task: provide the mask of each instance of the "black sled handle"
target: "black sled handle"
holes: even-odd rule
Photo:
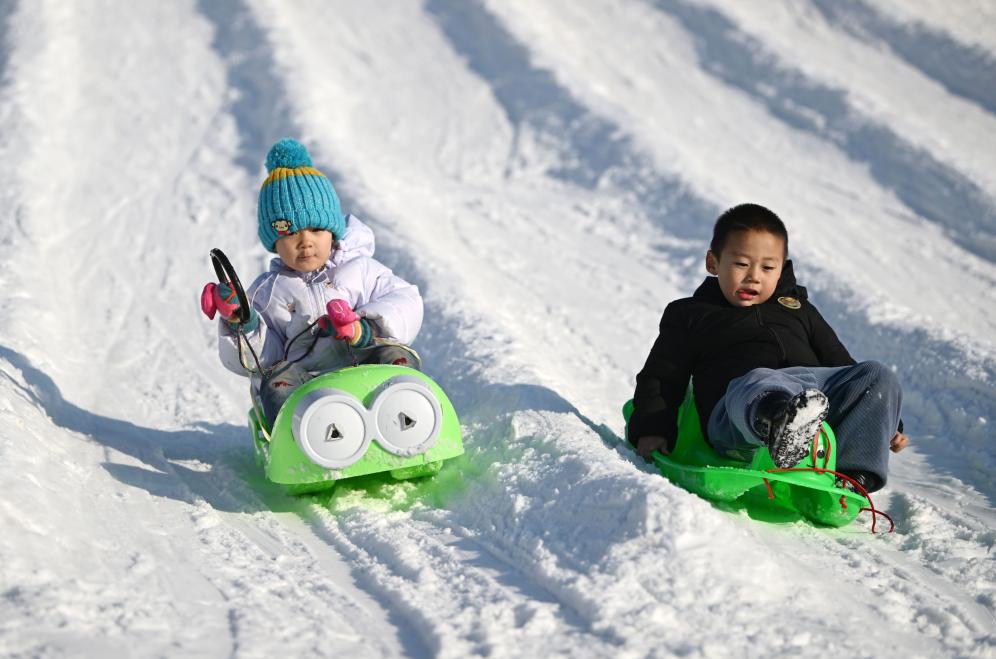
[[[235,292],[240,305],[240,310],[247,310],[250,308],[248,299],[234,268],[229,260],[222,250],[215,248],[210,250],[210,254],[215,272],[219,282],[220,283],[228,284]],[[237,322],[244,322],[240,313]]]

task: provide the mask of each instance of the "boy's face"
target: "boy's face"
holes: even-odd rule
[[[709,273],[717,276],[725,299],[732,305],[739,307],[748,307],[766,302],[773,294],[783,268],[785,257],[785,243],[781,237],[764,230],[737,231],[729,235],[719,255],[714,254],[711,250],[706,253],[706,268]]]
[[[318,269],[326,263],[332,251],[333,235],[329,230],[303,229],[292,234],[280,237],[275,244],[276,251],[285,264],[292,269],[303,272],[310,272]]]

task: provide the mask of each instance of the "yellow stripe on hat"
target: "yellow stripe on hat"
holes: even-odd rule
[[[273,170],[260,187],[263,188],[275,181],[279,181],[294,176],[304,175],[325,176],[322,172],[312,167],[288,168],[278,167]]]

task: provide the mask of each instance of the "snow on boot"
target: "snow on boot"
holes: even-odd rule
[[[783,392],[771,392],[760,399],[756,406],[753,426],[767,446],[773,462],[780,468],[794,467],[806,456],[821,425],[827,416],[829,403],[826,395],[816,389],[807,389],[793,397]]]

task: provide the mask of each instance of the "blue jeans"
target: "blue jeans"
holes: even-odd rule
[[[897,430],[901,414],[902,391],[896,375],[887,366],[875,361],[866,361],[852,366],[834,367],[791,367],[783,369],[755,369],[729,383],[725,396],[717,403],[709,418],[707,432],[709,442],[720,455],[749,459],[753,452],[765,443],[752,427],[758,400],[766,393],[779,391],[794,395],[805,389],[819,389],[829,398],[828,422],[836,435],[837,445],[837,470],[847,473],[863,471],[876,477],[875,490],[886,483],[890,442]]]

